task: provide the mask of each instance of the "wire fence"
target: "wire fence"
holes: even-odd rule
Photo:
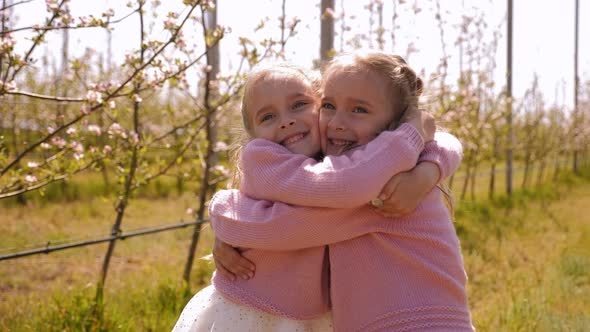
[[[97,238],[83,241],[67,242],[57,245],[51,245],[50,241],[43,247],[42,247],[0,255],[0,261],[20,258],[40,254],[48,254],[52,252],[98,244],[115,240],[123,240],[130,238],[179,229],[206,223],[208,219],[200,220],[192,222],[183,222],[175,224],[137,230],[126,232],[121,232],[120,234]]]
[[[52,244],[50,240],[45,245],[31,249],[16,251],[10,250],[16,248],[0,248],[0,252],[5,251],[13,251],[6,254],[0,254],[0,261],[16,259],[41,254],[48,254],[57,251],[99,244],[116,240],[124,240],[129,238],[148,235],[162,232],[171,231],[206,223],[210,220],[204,219],[191,222],[181,222],[179,223],[135,230],[86,240],[77,240],[67,239],[60,241],[62,244]],[[490,177],[490,170],[485,171],[480,171],[473,175],[461,174],[454,177],[454,181],[466,180],[467,176],[478,178]],[[565,166],[570,164],[571,159],[560,159],[551,164],[554,168],[556,165]],[[513,167],[513,172],[518,172],[524,170],[527,166],[521,166],[517,167]],[[497,174],[505,173],[507,168],[497,168],[494,173]],[[542,166],[532,165],[528,167],[531,172],[536,168],[540,168]],[[549,169],[548,165],[544,168]]]

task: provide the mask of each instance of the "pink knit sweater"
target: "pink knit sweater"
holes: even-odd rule
[[[374,212],[365,203],[377,196],[383,185],[392,175],[413,167],[423,146],[421,138],[410,125],[402,125],[397,131],[384,133],[367,145],[341,156],[328,156],[320,163],[300,155],[294,155],[283,147],[263,140],[255,140],[248,144],[243,154],[242,165],[245,175],[240,192],[235,190],[220,191],[210,203],[210,217],[217,236],[230,244],[248,249],[243,254],[257,265],[256,275],[252,280],[231,282],[217,273],[212,280],[216,288],[231,299],[272,313],[298,319],[312,318],[328,310],[331,295],[335,331],[413,330],[472,330],[466,299],[465,286],[466,280],[457,238],[447,210],[442,203],[440,190],[433,190],[415,212],[403,218],[387,220]],[[462,147],[451,135],[437,137],[446,150],[435,144],[429,144],[421,159],[437,162],[444,177],[458,167]],[[325,244],[329,244],[330,274],[326,269]]]

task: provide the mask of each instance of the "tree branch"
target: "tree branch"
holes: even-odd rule
[[[118,93],[144,69],[169,45],[175,40],[179,32],[187,21],[196,7],[199,5],[200,1],[193,5],[181,23],[167,42],[161,46],[159,50],[153,54],[148,61],[144,63],[132,73],[125,82],[119,85],[112,93],[108,94],[104,100],[107,101]],[[102,106],[100,103],[91,108],[87,114],[83,113],[76,117],[72,120],[58,128],[52,133],[34,143],[28,147],[22,152],[12,161],[0,171],[0,177],[4,175],[7,171],[15,165],[25,156],[38,146],[54,136],[66,128],[76,123],[86,116]]]

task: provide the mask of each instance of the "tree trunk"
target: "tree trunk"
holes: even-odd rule
[[[334,49],[334,18],[332,14],[335,7],[334,4],[334,0],[321,0],[321,9],[320,18],[321,22],[320,43],[320,66],[323,67],[333,57]]]
[[[474,164],[471,174],[470,192],[472,201],[475,201],[475,187],[476,183],[477,171],[478,162],[476,161]]]
[[[523,178],[522,185],[522,189],[526,189],[528,184],[528,180],[530,168],[531,160],[530,152],[527,150],[525,153],[525,161]]]
[[[498,150],[499,142],[499,137],[498,133],[494,130],[494,139],[492,155],[492,160],[490,174],[490,179],[488,197],[489,199],[493,199],[493,198],[495,194],[495,182],[496,166]]]
[[[508,140],[506,158],[506,191],[508,196],[511,196],[513,191],[512,185],[513,181],[513,146],[514,140],[512,122],[512,53],[513,31],[513,0],[508,0],[507,3],[508,8],[507,27],[507,71],[506,75],[507,79],[507,112]]]
[[[217,162],[217,157],[214,148],[217,137],[216,123],[215,119],[216,113],[216,107],[214,107],[214,100],[218,97],[217,84],[213,84],[217,78],[220,68],[220,60],[219,43],[215,43],[212,47],[207,46],[206,58],[207,64],[211,68],[206,72],[205,83],[204,103],[206,113],[205,122],[205,126],[207,145],[205,157],[205,166],[199,190],[199,208],[197,212],[197,220],[204,220],[206,209],[206,203],[213,189],[209,184],[211,174],[211,170]],[[188,256],[183,275],[183,281],[189,286],[192,267],[202,227],[202,222],[195,225],[189,249]],[[214,7],[209,9],[208,11],[202,10],[204,22],[204,34],[216,28],[217,24],[217,0],[213,0]]]
[[[558,153],[555,160],[555,164],[553,176],[553,181],[555,182],[557,181],[560,170],[560,154]]]
[[[468,187],[469,181],[471,178],[472,166],[470,161],[468,161],[467,164],[467,168],[465,176],[461,193],[461,200],[464,200],[466,196]]]
[[[61,71],[58,75],[56,82],[56,89],[59,90],[58,95],[62,97],[68,97],[68,85],[65,81],[66,76],[68,72],[69,50],[69,29],[64,29],[62,32],[62,48]],[[63,125],[64,117],[67,112],[67,105],[64,103],[57,103],[56,122],[56,127],[60,127]],[[61,181],[60,184],[61,193],[63,197],[67,197],[67,193],[66,195],[68,185],[67,181]]]
[[[539,169],[537,176],[537,186],[538,186],[542,185],[544,181],[543,182],[544,173],[546,165],[546,161],[545,158],[542,158],[540,162]]]
[[[286,0],[282,0],[282,14],[280,18],[281,39],[280,44],[281,42],[281,56],[285,56],[284,52],[285,50],[286,38],[285,34],[286,26],[285,21],[286,23]]]
[[[575,0],[575,26],[574,61],[574,119],[580,120],[580,112],[578,108],[579,77],[578,74],[578,58],[579,36],[579,0]],[[578,152],[579,148],[578,143],[579,131],[578,129],[581,121],[576,121],[574,127],[574,139],[573,146],[574,150],[573,161],[573,167],[574,173],[579,174],[578,159]]]
[[[384,37],[385,29],[383,23],[383,3],[381,2],[377,2],[378,24],[377,37],[377,41],[379,49],[379,50],[383,51],[385,42]]]
[[[100,278],[97,288],[96,301],[102,299],[107,276],[111,258],[114,252],[118,235],[121,233],[121,227],[129,199],[133,190],[137,170],[139,163],[139,144],[134,144],[131,151],[131,156],[129,165],[129,169],[125,177],[123,192],[119,195],[115,210],[116,214],[115,221],[111,230],[111,235],[114,238],[109,242],[106,254],[103,263]],[[142,45],[145,41],[143,2],[139,1],[138,16],[139,14],[140,42],[140,60],[143,65],[145,59],[145,50]],[[140,121],[139,117],[140,105],[139,101],[133,102],[133,130],[138,136],[139,142],[142,139]],[[141,83],[138,82],[133,84],[133,93],[137,93],[141,88]]]

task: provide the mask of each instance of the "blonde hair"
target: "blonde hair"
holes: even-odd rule
[[[356,53],[342,55],[333,59],[327,66],[324,73],[324,77],[339,70],[350,72],[365,71],[371,71],[387,79],[392,95],[389,96],[393,104],[394,119],[388,127],[392,129],[398,126],[401,119],[406,112],[418,109],[418,104],[419,98],[423,91],[423,82],[401,56],[389,54],[381,52],[360,52]]]
[[[270,62],[272,63],[259,64],[249,73],[243,87],[243,94],[241,102],[241,112],[243,128],[235,133],[236,138],[232,144],[230,158],[235,165],[232,178],[232,186],[238,188],[242,173],[239,162],[242,149],[244,145],[254,138],[252,130],[252,126],[250,114],[251,110],[250,100],[252,91],[259,82],[266,79],[291,79],[296,78],[309,85],[315,95],[319,98],[319,91],[321,83],[321,77],[319,72],[307,69],[288,62]]]

